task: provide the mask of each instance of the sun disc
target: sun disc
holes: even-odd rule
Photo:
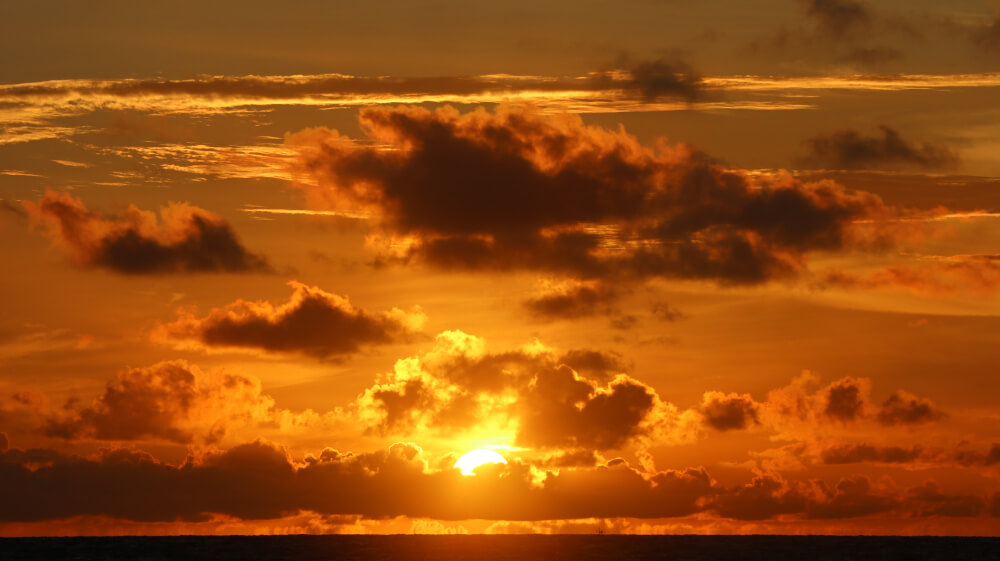
[[[466,453],[459,458],[453,466],[459,468],[462,474],[466,476],[474,475],[474,469],[481,465],[491,463],[499,463],[506,464],[507,462],[503,456],[493,450],[485,449],[478,449]]]

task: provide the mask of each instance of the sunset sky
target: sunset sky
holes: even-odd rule
[[[0,536],[139,534],[326,533],[763,533],[1000,535],[1000,4],[983,0],[553,1],[167,2],[7,2],[0,19]]]

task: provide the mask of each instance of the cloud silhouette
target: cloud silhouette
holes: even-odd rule
[[[363,347],[409,340],[424,324],[426,317],[419,308],[407,312],[396,308],[386,312],[372,313],[356,307],[346,298],[296,281],[290,281],[293,292],[288,302],[276,305],[266,301],[238,300],[224,307],[211,310],[204,318],[186,312],[173,322],[159,326],[153,337],[163,341],[206,348],[239,348],[281,353],[295,352],[322,358],[345,356],[357,352]]]
[[[23,202],[34,224],[68,252],[73,261],[83,267],[103,268],[125,274],[224,272],[234,273],[273,272],[266,259],[245,249],[228,223],[217,215],[185,203],[172,203],[161,210],[161,221],[153,213],[131,206],[121,214],[105,217],[86,208],[81,201],[67,193],[48,191],[38,203]]]
[[[711,391],[704,394],[702,404],[700,408],[704,421],[709,426],[720,431],[744,429],[759,423],[759,406],[749,394],[726,394],[721,392]]]
[[[760,475],[744,486],[722,487],[702,468],[640,472],[619,459],[602,464],[544,471],[540,482],[532,478],[532,466],[515,458],[508,463],[480,467],[475,477],[465,477],[455,468],[432,469],[423,450],[411,443],[396,443],[387,449],[357,454],[330,449],[294,462],[284,449],[261,440],[187,459],[180,467],[164,463],[141,451],[123,449],[105,450],[88,458],[42,449],[0,451],[0,521],[23,522],[93,515],[133,521],[205,521],[218,514],[246,520],[272,519],[307,511],[323,515],[350,515],[378,519],[402,516],[448,520],[473,519],[523,521],[626,517],[646,519],[678,517],[696,514],[741,520],[790,519],[846,519],[892,512],[897,516],[933,515],[948,516],[996,515],[988,496],[947,493],[932,481],[899,491],[861,475],[847,476],[833,485],[819,480],[786,481],[775,475]]]
[[[818,135],[805,141],[808,151],[807,155],[799,159],[799,165],[836,169],[891,169],[903,167],[913,167],[932,170],[956,168],[960,160],[957,154],[946,146],[927,142],[917,143],[904,139],[896,130],[884,125],[879,125],[881,136],[866,136],[860,132],[852,129],[846,129],[827,134]]]
[[[855,223],[859,219],[875,220],[891,212],[876,195],[849,191],[832,182],[804,183],[787,174],[769,179],[752,179],[749,175],[714,164],[705,155],[684,145],[653,151],[623,132],[587,126],[573,116],[545,117],[530,109],[502,108],[491,114],[481,110],[461,114],[452,109],[399,108],[369,108],[361,111],[361,125],[372,141],[391,150],[350,140],[329,129],[310,129],[288,137],[287,141],[298,153],[295,166],[298,185],[312,204],[336,210],[369,213],[381,233],[371,245],[380,249],[379,263],[417,262],[446,269],[547,271],[580,279],[637,279],[659,277],[714,280],[726,284],[752,284],[796,276],[803,268],[807,252],[866,247],[867,242]]]
[[[895,392],[885,400],[877,414],[877,420],[884,425],[917,424],[935,421],[943,417],[943,413],[929,400],[925,398],[921,398],[900,390]]]

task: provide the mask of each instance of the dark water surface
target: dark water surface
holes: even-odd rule
[[[401,536],[283,536],[48,538],[0,539],[0,559],[5,560],[167,560],[277,560],[286,561],[339,560],[532,560],[649,560],[959,560],[1000,561],[1000,538],[770,536],[536,536]]]

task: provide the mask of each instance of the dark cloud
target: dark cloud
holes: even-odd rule
[[[662,277],[715,280],[726,284],[751,284],[799,274],[809,251],[865,247],[864,236],[854,223],[861,218],[876,219],[889,211],[875,195],[848,191],[831,182],[803,183],[788,175],[762,180],[712,163],[705,155],[684,146],[654,152],[624,133],[584,126],[576,116],[544,117],[531,110],[501,108],[494,115],[480,110],[462,115],[449,107],[433,112],[419,108],[374,108],[361,111],[361,125],[376,144],[395,147],[391,151],[349,140],[328,129],[312,129],[290,136],[287,142],[298,151],[296,167],[304,193],[313,204],[335,209],[370,212],[386,238],[379,262],[419,262],[448,269],[537,270],[563,274],[584,280]]]
[[[656,302],[652,308],[652,315],[658,320],[666,322],[671,322],[686,318],[687,316],[684,312],[664,302]]]
[[[819,451],[819,457],[822,463],[829,464],[877,463],[884,464],[911,464],[944,466],[987,467],[1000,464],[1000,444],[994,443],[987,451],[970,450],[959,448],[953,450],[933,449],[918,445],[901,446],[876,445],[864,443],[845,443],[824,446]]]
[[[820,29],[837,39],[841,39],[869,24],[872,18],[866,5],[856,0],[806,0],[806,9],[809,16],[815,19]]]
[[[594,283],[586,284],[576,283],[566,286],[560,286],[538,296],[529,299],[524,302],[525,308],[535,317],[546,320],[567,319],[572,319],[604,313],[609,314],[614,312],[612,305],[619,296],[618,292],[602,283]]]
[[[136,274],[215,272],[272,272],[266,259],[245,249],[228,223],[220,217],[205,210],[183,203],[173,203],[161,210],[162,222],[152,213],[132,206],[119,215],[104,217],[86,208],[80,200],[68,194],[49,191],[38,203],[24,202],[25,207],[36,226],[69,252],[72,259],[81,266],[105,268],[119,273]]]
[[[943,413],[929,400],[925,398],[920,398],[903,391],[896,391],[882,405],[876,417],[879,422],[886,425],[917,424],[935,421],[943,417]]]
[[[631,438],[644,434],[643,422],[653,413],[656,397],[654,390],[632,379],[620,375],[605,388],[596,388],[593,384],[579,378],[568,367],[541,371],[518,399],[519,423],[517,442],[524,445],[539,447],[582,447],[598,449],[622,448]]]
[[[710,508],[723,517],[741,520],[762,520],[785,514],[801,513],[806,507],[809,499],[799,491],[778,477],[769,475],[754,476],[751,483],[731,490],[715,498]]]
[[[179,443],[210,443],[218,441],[235,425],[251,424],[255,421],[267,421],[274,404],[271,398],[262,394],[259,380],[224,371],[206,373],[183,361],[169,361],[142,368],[132,368],[120,373],[90,405],[80,407],[70,404],[65,411],[50,419],[44,429],[47,436],[66,439],[87,438],[114,440],[158,439]]]
[[[856,378],[845,377],[827,388],[825,394],[826,402],[824,410],[825,415],[833,419],[844,422],[849,422],[857,420],[864,416],[865,402],[866,397],[861,383]]]
[[[990,25],[973,33],[972,38],[975,45],[988,50],[993,50],[1000,49],[1000,14],[999,12]]]
[[[548,472],[540,486],[534,483],[528,466],[513,460],[509,465],[480,467],[475,477],[464,477],[455,469],[429,471],[420,449],[412,444],[394,444],[389,450],[357,455],[332,451],[297,467],[282,449],[260,442],[238,446],[177,467],[160,463],[147,454],[125,450],[106,451],[98,458],[67,456],[40,450],[0,452],[0,473],[5,483],[0,489],[0,521],[44,520],[79,515],[105,515],[122,519],[146,521],[205,520],[213,513],[248,519],[278,518],[304,509],[323,514],[351,513],[370,518],[404,516],[450,520],[477,518],[487,519],[528,520],[629,516],[648,518],[686,515],[699,511],[698,500],[712,491],[712,482],[704,470],[664,471],[645,476],[623,464]]]
[[[904,139],[896,130],[884,125],[880,125],[881,136],[865,136],[859,131],[847,129],[814,137],[805,141],[809,151],[808,155],[799,159],[798,164],[804,167],[817,167],[833,169],[891,169],[903,167],[915,167],[923,169],[954,169],[959,163],[959,156],[947,146],[925,142],[917,143]]]
[[[247,520],[274,519],[306,511],[322,515],[353,515],[374,520],[402,516],[443,520],[480,519],[518,521],[624,517],[649,519],[686,516],[702,512],[740,520],[763,520],[773,518],[845,519],[895,511],[904,516],[973,516],[985,512],[986,498],[969,495],[950,495],[931,481],[897,494],[863,476],[846,477],[833,486],[820,481],[787,482],[773,475],[758,475],[747,485],[728,488],[718,485],[704,469],[639,472],[620,459],[602,465],[564,466],[555,471],[544,471],[537,480],[530,465],[512,457],[507,464],[481,466],[471,478],[452,468],[431,469],[422,450],[414,444],[398,443],[386,450],[357,454],[330,449],[295,463],[281,447],[259,441],[189,459],[180,467],[162,463],[144,452],[124,449],[106,450],[92,457],[71,456],[44,449],[0,451],[0,521],[21,522],[58,519],[89,515],[136,521],[205,521],[217,514]]]
[[[9,446],[9,440],[7,434],[3,432],[0,432],[0,452],[5,451]]]
[[[353,306],[348,299],[292,280],[293,293],[289,301],[278,306],[266,301],[255,302],[240,300],[221,308],[213,309],[206,317],[198,318],[190,314],[184,314],[174,322],[160,326],[156,334],[157,338],[182,344],[193,344],[208,347],[256,349],[271,352],[298,352],[321,358],[348,355],[366,346],[398,342],[408,340],[421,327],[426,318],[419,309],[408,312],[395,308],[387,312],[372,313]]]
[[[558,361],[567,365],[584,376],[597,380],[607,380],[618,374],[625,373],[629,368],[629,364],[620,353],[587,349],[572,349],[559,357]]]
[[[867,476],[857,475],[840,480],[835,486],[831,487],[821,482],[816,484],[821,499],[807,506],[806,511],[806,517],[816,519],[833,519],[857,517],[870,515],[888,511],[898,507],[900,503],[898,499],[876,488]]]
[[[919,516],[973,517],[981,515],[986,508],[986,502],[982,496],[968,495],[950,495],[942,492],[940,485],[935,481],[927,481],[922,484],[908,489],[905,498],[909,510]]]
[[[720,431],[744,429],[759,423],[759,406],[749,394],[726,394],[714,391],[704,393],[702,404],[699,409],[706,425]]]
[[[890,446],[876,446],[864,444],[844,444],[828,447],[821,452],[822,461],[827,464],[843,464],[867,462],[876,463],[911,463],[925,457],[925,451],[919,446],[906,447]]]
[[[704,84],[700,75],[686,62],[679,60],[658,59],[654,60],[636,60],[624,54],[618,58],[615,71],[597,73],[592,80],[592,85],[600,89],[614,89],[615,87],[635,92],[644,100],[650,102],[663,98],[678,98],[693,102],[704,95]]]

